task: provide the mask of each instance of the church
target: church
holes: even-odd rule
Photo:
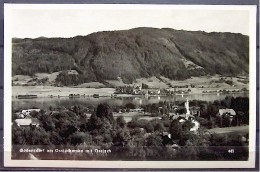
[[[175,119],[179,120],[180,123],[183,123],[188,120],[192,122],[194,124],[192,128],[191,127],[190,131],[197,131],[199,129],[200,125],[200,124],[195,118],[192,114],[191,116],[189,104],[188,98],[186,102],[185,101],[185,105],[186,113],[184,114],[177,114],[172,117],[173,121]]]

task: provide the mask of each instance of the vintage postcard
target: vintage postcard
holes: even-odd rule
[[[256,112],[256,6],[251,5],[166,5],[72,4],[5,4],[4,9],[4,108],[4,166],[9,167],[55,167],[78,168],[255,168]]]

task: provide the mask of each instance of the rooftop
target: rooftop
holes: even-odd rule
[[[236,112],[232,109],[219,109],[219,113],[221,117],[223,114],[229,113],[231,115],[236,115]]]

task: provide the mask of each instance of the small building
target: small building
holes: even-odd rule
[[[194,106],[192,106],[188,109],[190,110],[190,114],[194,116],[200,116],[200,107]]]
[[[236,116],[236,112],[232,109],[219,109],[219,111],[217,115],[221,117],[223,117],[223,115],[230,115],[228,116],[232,117]]]
[[[39,120],[36,118],[32,118],[30,119],[16,119],[14,122],[17,126],[22,127],[27,127],[31,126],[35,127],[39,127]]]
[[[229,117],[229,126],[231,126],[231,124],[236,115],[236,112],[232,109],[219,109],[219,111],[217,115],[218,116],[222,118],[220,119],[223,119],[227,117]]]
[[[198,130],[200,126],[200,124],[197,120],[193,119],[191,121],[194,125],[190,130],[190,131],[194,131],[194,132]]]
[[[15,114],[17,118],[25,118],[25,115],[24,114],[20,112],[16,112]]]
[[[136,109],[131,109],[128,111],[132,112],[136,112],[143,113],[144,111],[144,109],[142,108],[134,108]]]
[[[40,112],[40,109],[28,109],[26,110],[22,110],[22,113],[26,116],[30,115],[30,113],[34,111],[39,112]]]

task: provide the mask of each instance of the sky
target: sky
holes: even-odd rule
[[[102,31],[123,30],[138,27],[171,28],[178,30],[198,31],[199,30],[207,32],[224,32],[241,33],[245,35],[249,35],[249,11],[242,8],[227,7],[223,8],[212,7],[194,8],[195,7],[189,8],[182,6],[181,7],[160,5],[161,6],[151,5],[145,6],[140,5],[122,6],[113,5],[99,6],[85,6],[87,5],[75,6],[71,5],[64,8],[61,6],[34,6],[19,8],[13,8],[10,13],[12,37],[21,38],[35,38],[43,36],[46,37],[73,37],[79,35],[87,35],[94,32]]]

